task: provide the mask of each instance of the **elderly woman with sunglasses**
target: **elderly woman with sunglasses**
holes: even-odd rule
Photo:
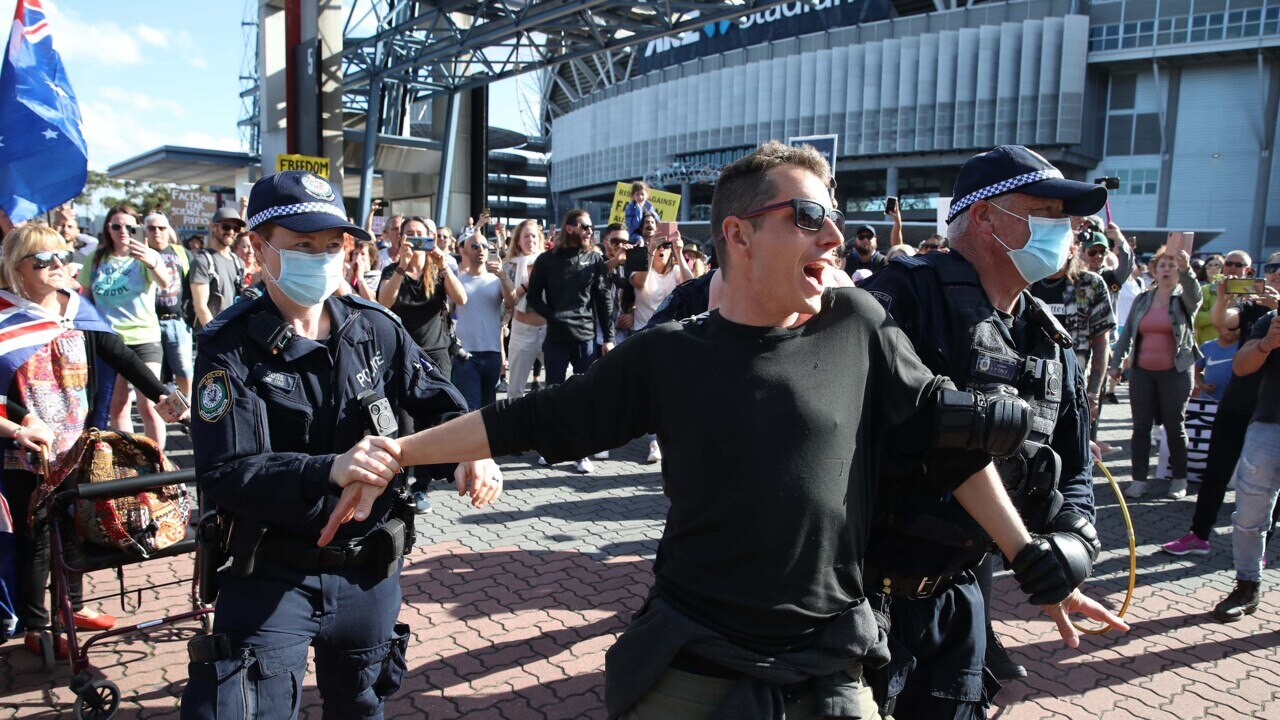
[[[79,283],[85,296],[90,299],[126,346],[141,358],[153,375],[160,374],[163,353],[161,324],[156,309],[157,288],[168,288],[174,281],[160,255],[138,236],[139,224],[130,207],[117,206],[108,211],[99,247],[80,272]],[[122,376],[117,379],[111,398],[110,427],[131,433],[133,428],[130,412],[131,391],[128,381]],[[139,393],[138,404],[145,434],[164,450],[166,430],[164,422],[145,393]]]
[[[69,289],[72,248],[60,235],[46,227],[29,225],[11,232],[4,240],[0,266],[0,311],[19,320],[24,331],[6,341],[6,351],[0,358],[0,393],[6,396],[6,406],[0,416],[0,443],[3,447],[3,491],[13,517],[17,547],[17,617],[28,631],[27,646],[37,653],[40,649],[34,632],[49,625],[49,614],[45,602],[49,570],[48,535],[32,535],[30,523],[31,500],[39,485],[56,486],[70,470],[69,452],[88,426],[104,427],[108,409],[103,404],[114,379],[106,368],[112,369],[140,389],[152,401],[159,402],[167,420],[177,420],[165,395],[166,388],[89,303]],[[83,607],[81,578],[73,576],[71,589],[76,627],[107,630],[116,620]],[[46,452],[51,472],[44,478],[36,453]],[[65,656],[65,644],[57,652]]]

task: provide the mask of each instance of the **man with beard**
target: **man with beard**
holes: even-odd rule
[[[593,227],[589,212],[575,208],[564,215],[559,246],[538,256],[531,271],[526,297],[529,308],[547,319],[547,334],[543,347],[547,385],[563,383],[571,364],[575,375],[586,372],[593,359],[593,345],[597,326],[602,330],[602,355],[613,349],[615,329],[611,321],[612,305],[607,259],[592,248]],[[584,455],[575,462],[575,469],[584,475],[593,472],[592,460]]]
[[[877,249],[877,239],[875,229],[868,225],[863,225],[856,230],[851,252],[847,255],[844,270],[851,276],[859,269],[867,269],[874,273],[885,267],[889,259]]]

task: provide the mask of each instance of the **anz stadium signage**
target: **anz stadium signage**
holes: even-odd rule
[[[679,35],[652,40],[639,50],[635,70],[642,74],[699,58],[753,45],[772,42],[801,35],[887,19],[890,15],[890,0],[818,0],[789,2],[743,16],[734,21],[722,21],[706,25],[699,31],[688,31]]]

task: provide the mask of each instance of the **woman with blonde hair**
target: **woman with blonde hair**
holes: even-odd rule
[[[70,288],[72,248],[59,234],[47,227],[28,225],[14,230],[5,238],[0,253],[0,311],[19,322],[0,359],[0,393],[7,397],[0,415],[0,437],[13,441],[4,445],[0,484],[14,521],[17,550],[17,616],[28,631],[26,647],[39,652],[38,631],[50,624],[45,600],[50,564],[47,534],[32,534],[29,520],[33,497],[43,484],[42,496],[60,483],[71,468],[70,451],[87,427],[107,427],[108,402],[116,373],[160,407],[166,421],[179,419],[169,410],[165,388],[139,356],[127,346],[93,306]],[[116,619],[84,608],[81,579],[72,575],[71,588],[75,626],[87,629],[109,629]],[[50,475],[43,477],[33,452],[47,453]],[[55,649],[62,657],[67,653],[64,642]]]
[[[1125,495],[1139,499],[1147,489],[1152,425],[1158,415],[1166,431],[1172,479],[1167,495],[1175,500],[1185,496],[1187,485],[1187,457],[1186,410],[1192,387],[1193,366],[1201,355],[1195,336],[1194,319],[1202,300],[1200,285],[1190,268],[1190,257],[1184,250],[1173,255],[1162,247],[1151,262],[1155,283],[1134,300],[1116,344],[1110,367],[1110,375],[1117,380],[1132,345],[1133,359],[1129,380],[1132,417],[1132,481]]]
[[[510,243],[504,263],[503,270],[515,286],[516,301],[513,312],[509,345],[507,378],[508,384],[507,397],[513,399],[525,395],[530,373],[540,353],[547,332],[546,319],[528,307],[526,297],[530,273],[538,256],[546,250],[544,237],[538,224],[532,220],[525,220],[516,227],[513,233],[514,241]]]
[[[103,227],[100,245],[89,262],[80,270],[79,283],[85,296],[90,299],[125,344],[145,362],[153,375],[159,375],[163,356],[161,324],[156,309],[156,289],[169,287],[173,280],[159,253],[134,236],[139,224],[131,208],[118,205],[109,210]],[[127,432],[133,431],[129,404],[134,393],[122,375],[117,380],[111,399],[110,418],[112,428]],[[146,435],[164,450],[166,429],[152,402],[142,393],[138,393],[138,408]]]
[[[448,299],[460,307],[468,302],[467,294],[441,244],[434,221],[417,217],[406,218],[400,228],[400,244],[396,263],[383,269],[376,300],[399,316],[406,330],[445,378],[451,377],[452,361],[449,350],[451,339],[446,323]],[[431,511],[424,483],[413,488],[413,498],[416,510],[421,514]],[[399,417],[401,436],[417,431],[410,414],[402,410]]]

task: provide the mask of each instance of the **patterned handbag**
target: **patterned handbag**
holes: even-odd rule
[[[121,550],[138,559],[143,559],[184,539],[186,535],[192,503],[185,485],[175,484],[129,496],[93,501],[81,499],[76,501],[74,517],[77,534],[86,542]],[[69,454],[75,466],[68,478],[80,484],[94,483],[178,470],[153,441],[142,435],[92,429],[85,431]]]

